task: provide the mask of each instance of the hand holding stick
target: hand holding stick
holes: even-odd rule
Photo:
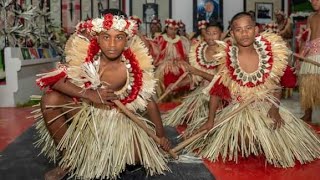
[[[157,101],[158,102],[159,102],[170,93],[173,89],[175,87],[187,76],[189,72],[183,72],[185,73],[181,75],[177,81],[172,84],[171,88],[166,89],[166,90]]]
[[[156,134],[148,128],[147,127],[139,118],[130,111],[118,100],[115,100],[113,101],[124,113],[125,114],[141,128],[157,143],[160,144],[160,138],[156,136]],[[170,149],[168,153],[175,159],[178,159],[178,155],[171,150]]]

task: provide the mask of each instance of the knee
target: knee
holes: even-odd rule
[[[65,104],[68,98],[68,97],[59,92],[55,91],[50,91],[52,92],[48,92],[43,95],[41,101],[41,109],[43,110],[45,109],[47,105],[60,105]]]

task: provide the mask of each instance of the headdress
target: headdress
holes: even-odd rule
[[[285,17],[286,17],[286,15],[283,11],[279,10],[277,10],[273,13],[276,15],[281,15]]]
[[[141,20],[138,16],[132,15],[134,16],[129,16],[129,20],[133,20],[134,21],[139,25],[143,22]]]
[[[185,24],[181,21],[183,20],[179,20],[178,23],[179,28],[185,28]]]
[[[113,29],[125,32],[129,37],[133,37],[136,33],[138,28],[137,25],[136,21],[127,19],[123,16],[119,16],[110,14],[106,14],[101,18],[90,19],[79,23],[76,27],[76,31],[77,33],[81,33],[85,32],[91,35],[95,35],[103,31],[107,31],[111,29]]]
[[[166,19],[165,21],[165,25],[168,27],[174,27],[178,28],[178,22],[177,24],[176,20],[172,19]]]
[[[198,21],[198,28],[199,30],[205,28],[206,28],[207,22],[204,20],[200,20],[202,21]]]

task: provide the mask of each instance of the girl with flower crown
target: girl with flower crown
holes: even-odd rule
[[[291,87],[295,86],[296,78],[291,70],[288,66],[288,61],[289,52],[286,44],[280,36],[272,33],[262,33],[258,36],[258,29],[253,18],[249,13],[242,12],[235,15],[231,21],[231,34],[236,44],[232,45],[224,44],[226,48],[225,52],[220,54],[220,57],[225,59],[225,63],[219,66],[219,71],[215,76],[209,85],[204,91],[210,94],[209,109],[208,117],[201,119],[190,124],[191,128],[187,129],[187,133],[208,132],[204,138],[200,138],[191,143],[187,148],[190,151],[196,150],[201,157],[206,158],[211,161],[216,161],[221,158],[224,161],[233,161],[237,162],[240,156],[244,157],[264,155],[267,162],[277,167],[286,168],[295,166],[297,160],[302,164],[304,164],[320,158],[320,137],[305,122],[297,118],[291,113],[280,105],[279,99],[281,94],[281,87]],[[228,104],[218,114],[216,112],[222,99],[227,100]]]
[[[66,45],[65,51],[67,63],[62,65],[55,71],[44,74],[36,81],[41,88],[47,87],[51,89],[42,97],[41,110],[35,116],[38,120],[36,125],[40,138],[37,142],[38,146],[42,147],[42,152],[55,161],[59,161],[59,167],[46,174],[46,178],[62,178],[67,172],[79,179],[116,179],[125,169],[127,165],[141,164],[150,175],[163,174],[168,168],[164,156],[153,139],[144,131],[132,121],[113,104],[112,100],[120,100],[130,111],[147,110],[152,121],[139,117],[159,138],[162,149],[167,150],[171,147],[165,136],[159,112],[155,103],[151,97],[154,93],[155,81],[153,74],[152,58],[148,55],[147,50],[140,39],[135,36],[137,28],[136,22],[119,15],[106,14],[102,18],[98,18],[79,23],[77,27],[77,32],[72,35]]]
[[[157,46],[149,46],[152,47],[158,48],[158,50],[152,50],[159,53],[155,55],[155,60],[154,64],[156,67],[156,73],[155,71],[156,76],[159,80],[159,85],[157,91],[158,95],[161,95],[169,86],[171,84],[177,81],[181,75],[185,72],[185,69],[182,62],[188,62],[187,54],[189,51],[189,43],[188,39],[182,36],[177,35],[178,24],[175,20],[171,19],[167,19],[165,22],[166,27],[165,28],[165,32],[161,35],[155,38],[153,42]],[[167,98],[163,101],[168,101],[179,96],[189,89],[189,86],[185,86],[176,90]]]

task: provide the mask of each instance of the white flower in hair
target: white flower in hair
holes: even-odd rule
[[[112,28],[120,31],[126,31],[125,27],[126,27],[127,24],[126,19],[125,21],[122,17],[118,16],[114,16],[113,19],[113,24]]]
[[[103,19],[99,18],[96,18],[92,20],[92,26],[93,24],[92,31],[98,32],[96,33],[100,33],[102,31],[103,27]]]

